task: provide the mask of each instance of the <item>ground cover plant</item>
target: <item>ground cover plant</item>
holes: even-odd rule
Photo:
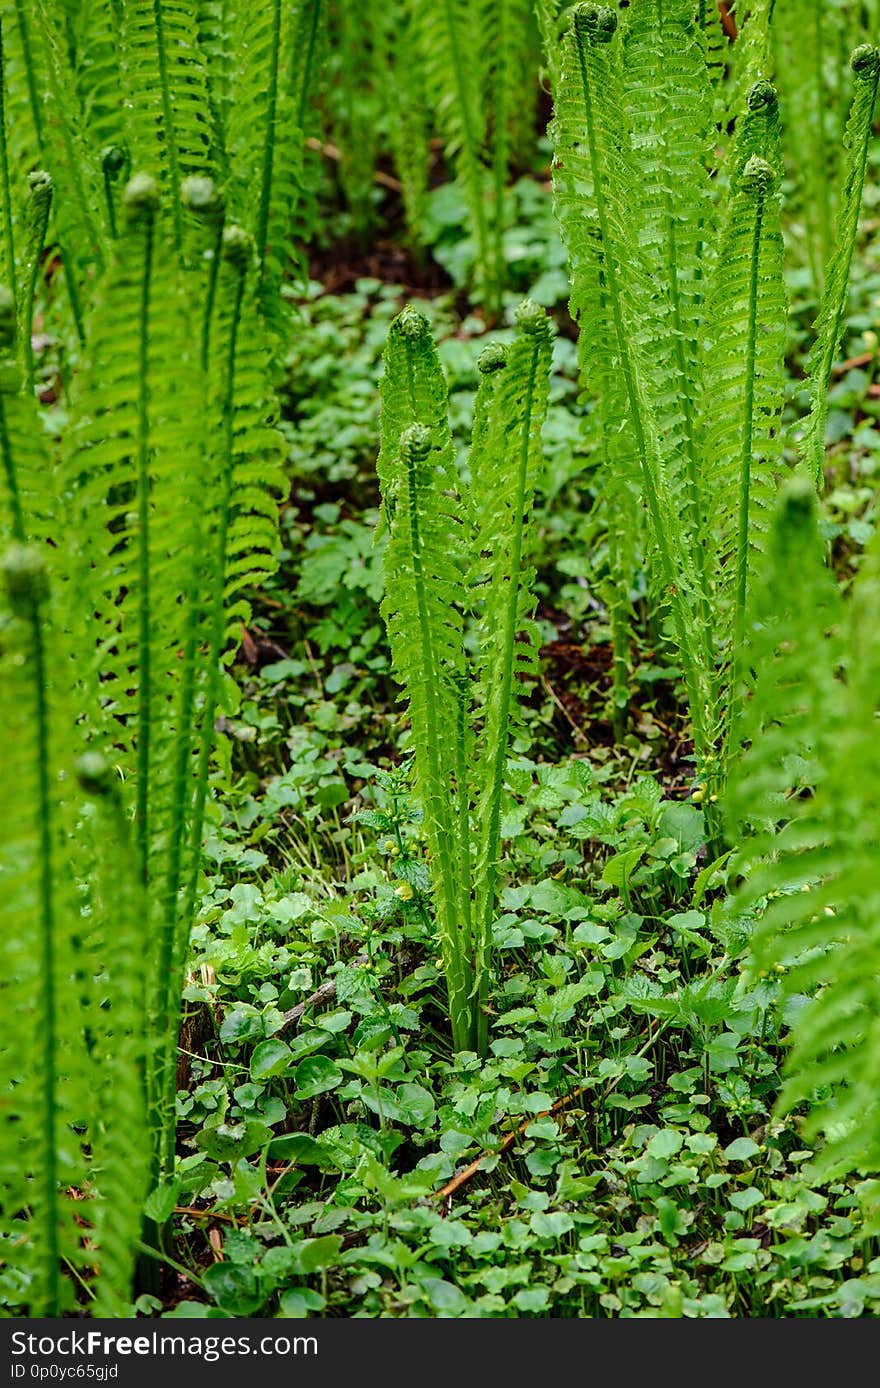
[[[6,1316],[860,1317],[880,1306],[880,1192],[877,680],[878,576],[877,102],[880,18],[876,2],[422,3],[359,7],[319,0],[236,6],[213,0],[1,0],[0,17],[0,987],[9,1018],[0,1046],[0,1303]]]

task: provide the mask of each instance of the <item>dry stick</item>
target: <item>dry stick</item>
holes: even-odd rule
[[[499,1157],[509,1150],[530,1124],[538,1118],[550,1116],[562,1111],[591,1086],[582,1085],[555,1102],[550,1109],[536,1115],[530,1115],[515,1129],[507,1135],[501,1145],[495,1153],[483,1154],[460,1172],[438,1191],[433,1193],[432,1199],[445,1200],[452,1196],[458,1189],[480,1170],[487,1155]],[[649,1045],[656,1037],[657,1032],[652,1033],[650,1026],[640,1033],[640,1039],[647,1037]],[[603,1099],[607,1098],[620,1081],[621,1075],[611,1083],[606,1090]]]
[[[284,1013],[282,1024],[278,1029],[278,1035],[282,1031],[297,1024],[310,1006],[328,1001],[336,995],[336,980],[330,979],[321,984],[317,990],[303,1001]],[[367,954],[359,954],[348,967],[362,967],[370,962]]]
[[[325,157],[338,163],[342,158],[342,152],[334,144],[322,141],[310,136],[305,142],[308,148],[320,153]],[[402,193],[403,185],[399,180],[378,169],[373,176],[374,182],[395,192]]]
[[[738,36],[738,32],[736,22],[729,10],[727,0],[718,0],[718,8],[722,27],[726,35],[731,42],[735,42]]]

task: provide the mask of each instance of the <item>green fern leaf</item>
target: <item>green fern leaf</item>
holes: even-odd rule
[[[811,395],[811,412],[801,444],[801,452],[808,470],[818,487],[822,480],[827,412],[827,390],[835,357],[839,348],[844,325],[850,272],[858,228],[880,71],[880,50],[864,45],[854,51],[851,64],[855,75],[855,91],[844,142],[846,153],[845,177],[841,195],[836,249],[828,265],[825,288],[816,325],[816,338],[808,361]]]

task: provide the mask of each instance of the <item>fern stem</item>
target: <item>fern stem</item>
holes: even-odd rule
[[[183,228],[180,189],[181,180],[173,110],[169,81],[164,29],[163,0],[153,0],[153,5],[163,120],[171,182],[172,204],[175,244],[179,253],[183,247]]]
[[[466,947],[469,954],[471,947],[471,888],[472,884],[470,826],[470,800],[468,784],[467,762],[468,695],[466,682],[463,678],[460,683],[457,707],[456,740],[456,766],[458,821],[458,846],[459,868],[458,874],[459,896],[459,909],[467,938]]]
[[[533,403],[540,352],[538,337],[533,340],[524,395],[521,439],[514,488],[512,547],[501,662],[502,676],[495,744],[488,749],[492,764],[489,786],[489,807],[484,849],[485,879],[480,888],[482,908],[478,916],[475,967],[477,992],[475,1022],[477,1054],[485,1055],[488,1043],[488,1015],[486,1009],[490,978],[489,961],[500,843],[501,804],[507,755],[508,731],[512,696],[523,545],[525,505],[531,437]]]
[[[305,53],[302,65],[297,106],[297,123],[300,133],[304,132],[306,106],[309,92],[314,55],[317,44],[318,29],[320,14],[321,0],[310,0],[309,9],[309,22]]]
[[[856,85],[847,130],[846,145],[851,158],[839,205],[837,246],[827,272],[823,300],[817,320],[817,336],[809,363],[812,401],[810,417],[804,439],[804,455],[815,486],[821,486],[828,406],[827,389],[834,361],[843,332],[851,267],[857,237],[880,70],[880,52],[866,45],[856,49],[852,56]]]
[[[817,137],[818,146],[817,153],[816,186],[819,197],[819,222],[821,255],[820,272],[816,285],[817,292],[821,292],[831,252],[832,239],[831,226],[831,187],[828,166],[824,79],[824,33],[822,19],[823,4],[817,2],[814,6],[815,28],[815,54],[814,93],[816,105]]]
[[[219,663],[223,638],[225,608],[224,599],[227,544],[231,519],[234,465],[235,384],[238,337],[247,271],[247,260],[235,261],[236,280],[227,344],[223,398],[221,403],[222,433],[221,492],[211,588],[213,607],[207,662],[208,676],[202,720],[202,734],[196,778],[196,786],[189,840],[190,869],[180,929],[168,934],[165,943],[162,978],[165,982],[160,1034],[165,1038],[164,1078],[161,1117],[162,1124],[163,1170],[167,1175],[173,1170],[175,1150],[175,1096],[176,1080],[174,1060],[177,1038],[171,1031],[175,997],[178,993],[184,962],[179,956],[185,948],[185,941],[181,939],[182,950],[176,949],[179,934],[188,929],[195,914],[203,828],[214,736],[214,722],[219,693]]]
[[[734,626],[735,640],[738,646],[744,625],[749,561],[749,521],[753,435],[757,330],[757,310],[761,245],[766,192],[760,185],[757,193],[750,261],[742,441],[737,542],[737,576]]]
[[[668,276],[673,323],[675,362],[681,387],[681,398],[684,418],[685,444],[685,469],[692,541],[695,549],[701,619],[708,651],[712,649],[712,621],[706,547],[702,542],[704,521],[695,433],[693,401],[688,382],[689,373],[685,348],[675,224],[671,203],[671,192],[666,189],[667,256]],[[688,344],[695,358],[697,351],[696,344]]]
[[[53,196],[51,181],[42,173],[31,175],[31,198],[29,210],[30,218],[28,251],[30,257],[24,301],[22,308],[23,318],[22,331],[27,387],[29,394],[33,394],[35,386],[35,370],[33,350],[33,321],[37,284],[41,266]],[[34,183],[34,179],[46,179],[38,185]]]
[[[9,433],[4,393],[0,393],[0,447],[12,514],[12,531],[14,539],[21,544],[26,544],[27,537],[24,514],[18,482],[17,470]]]
[[[213,251],[209,264],[202,324],[200,355],[200,364],[203,374],[207,373],[210,355],[210,347],[211,331],[221,255],[224,223],[221,216],[217,226]]]
[[[508,147],[506,85],[503,61],[504,47],[501,38],[509,21],[508,0],[496,0],[498,16],[499,51],[495,65],[495,76],[493,100],[493,144],[492,155],[494,194],[493,215],[494,265],[493,292],[500,295],[504,264],[503,243],[504,204],[507,178],[507,151]]]
[[[266,122],[256,236],[256,244],[260,267],[259,277],[260,293],[264,291],[267,253],[267,240],[271,201],[276,125],[281,29],[281,0],[272,0],[272,30],[268,88],[266,100]]]
[[[138,576],[138,677],[136,835],[140,870],[144,881],[148,878],[149,838],[149,780],[151,764],[152,704],[151,622],[150,501],[149,321],[154,237],[154,212],[148,209],[143,224],[144,252],[138,331],[138,349],[139,369],[136,450],[137,464]]]
[[[6,100],[6,74],[2,22],[0,18],[0,182],[3,200],[3,224],[6,259],[6,281],[15,301],[17,295],[15,244],[8,153]]]
[[[37,829],[39,852],[40,986],[42,1002],[42,1024],[40,1028],[42,1082],[41,1088],[43,1153],[39,1164],[45,1210],[44,1255],[46,1293],[44,1314],[55,1317],[61,1314],[60,1242],[57,1213],[58,1191],[58,1173],[56,1144],[58,1057],[55,936],[55,916],[53,850],[54,819],[50,783],[49,746],[49,717],[44,636],[39,599],[35,595],[28,604],[33,658],[33,690],[37,745],[38,812]]]

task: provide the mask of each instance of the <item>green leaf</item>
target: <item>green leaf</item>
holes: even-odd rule
[[[730,1203],[740,1211],[747,1211],[762,1203],[765,1197],[759,1188],[751,1186],[742,1190],[731,1192],[729,1196]]]
[[[271,1128],[264,1122],[257,1120],[250,1120],[246,1123],[235,1125],[222,1123],[212,1127],[205,1127],[196,1136],[196,1145],[210,1156],[220,1161],[233,1161],[252,1155],[266,1145],[272,1137]]]
[[[253,1316],[263,1303],[254,1269],[225,1261],[211,1265],[202,1276],[202,1282],[205,1289],[220,1308],[237,1317]]]
[[[250,1069],[251,1077],[254,1081],[263,1081],[284,1074],[291,1060],[290,1048],[280,1038],[274,1037],[259,1044],[252,1053]]]
[[[655,1134],[648,1143],[646,1149],[649,1155],[659,1158],[669,1158],[679,1152],[683,1143],[683,1137],[680,1132],[670,1129],[664,1129]]]
[[[170,1217],[177,1203],[181,1185],[179,1177],[170,1181],[161,1183],[150,1193],[144,1204],[144,1214],[158,1225],[163,1225]]]
[[[299,1099],[308,1099],[337,1087],[344,1078],[341,1070],[332,1060],[324,1056],[318,1055],[307,1058],[298,1065],[294,1071],[295,1097]]]
[[[724,1150],[723,1154],[730,1161],[746,1161],[760,1153],[760,1146],[748,1137],[740,1137],[729,1144]]]
[[[238,1004],[225,1015],[220,1028],[220,1040],[227,1044],[238,1044],[261,1037],[264,1031],[263,1017],[260,1011],[248,1004]]]

